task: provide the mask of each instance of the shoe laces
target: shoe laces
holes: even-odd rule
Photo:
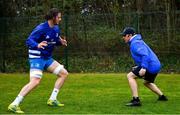
[[[133,100],[130,101],[131,103],[136,102],[140,102],[140,100],[131,99]]]
[[[54,100],[55,105],[56,104],[60,104],[61,103],[57,100]]]

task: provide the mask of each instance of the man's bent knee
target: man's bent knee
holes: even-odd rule
[[[150,82],[148,81],[144,81],[143,85],[144,84],[146,86],[150,85]]]
[[[57,75],[62,71],[64,70],[64,66],[59,64],[53,71],[53,73]]]
[[[66,69],[62,69],[57,76],[60,77],[62,77],[67,78],[68,74],[67,70]]]
[[[59,71],[58,77],[62,77],[67,78],[69,73],[68,73],[66,69],[63,69],[60,73]]]
[[[32,77],[30,83],[36,86],[40,84],[41,79],[39,78],[34,77],[33,79]]]
[[[128,80],[131,79],[135,79],[136,76],[131,72],[127,74],[127,78]]]
[[[64,66],[59,64],[53,71],[53,73],[59,77],[67,78],[66,77],[68,76],[68,72],[67,71],[64,67]]]

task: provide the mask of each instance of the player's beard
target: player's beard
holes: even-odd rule
[[[53,23],[54,25],[58,25],[60,21],[58,21],[55,19],[53,19]]]

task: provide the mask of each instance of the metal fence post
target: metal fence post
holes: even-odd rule
[[[65,24],[65,32],[66,40],[68,40],[68,14],[66,12],[64,16]],[[67,70],[69,70],[68,63],[68,45],[65,49],[65,66]]]
[[[6,47],[5,43],[6,35],[6,20],[8,19],[4,18],[1,18],[0,22],[1,24],[0,30],[1,28],[0,32],[2,32],[0,36],[1,42],[0,46],[1,44],[1,55],[2,61],[1,70],[4,74],[6,72],[5,59],[5,55]]]

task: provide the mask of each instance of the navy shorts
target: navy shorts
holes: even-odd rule
[[[151,82],[149,83],[154,83],[155,79],[157,75],[157,73],[155,74],[153,74],[149,72],[146,70],[146,72],[144,76],[140,76],[139,73],[139,72],[142,67],[138,66],[136,67],[134,67],[132,71],[134,74],[140,78],[143,78],[145,80]]]

